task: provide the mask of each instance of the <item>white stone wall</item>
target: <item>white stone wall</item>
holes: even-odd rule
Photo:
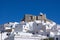
[[[56,39],[60,40],[60,35],[56,35],[54,38],[54,40],[58,40]]]
[[[3,40],[9,36],[5,35],[8,34],[6,32],[1,34],[0,32],[0,40],[2,39]]]

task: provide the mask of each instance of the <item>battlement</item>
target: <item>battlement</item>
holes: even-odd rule
[[[27,21],[28,22],[36,20],[46,20],[46,15],[42,13],[41,13],[37,16],[28,14],[24,15],[24,17],[22,21]]]

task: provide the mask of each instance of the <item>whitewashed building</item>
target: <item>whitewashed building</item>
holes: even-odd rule
[[[39,15],[38,16],[35,16],[35,15],[30,15],[30,14],[28,14],[24,16],[23,20],[19,23],[18,22],[14,22],[14,23],[11,22],[7,24],[4,24],[5,32],[4,33],[5,33],[5,36],[4,36],[5,38],[2,38],[2,40],[44,40],[44,39],[49,39],[50,40],[49,38],[53,38],[52,40],[60,40],[60,25],[56,24],[55,22],[52,21],[51,20],[47,19],[46,14],[42,14],[42,13]],[[0,34],[1,34],[1,33]],[[3,34],[2,34],[3,35]],[[3,36],[2,37],[3,37]],[[6,36],[6,37],[5,36]],[[1,37],[0,37],[1,38]]]

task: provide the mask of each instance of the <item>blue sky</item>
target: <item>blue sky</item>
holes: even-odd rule
[[[13,22],[17,21],[18,22],[23,18],[24,14],[28,14],[39,15],[40,11],[41,12],[47,15],[47,18],[52,20],[59,24],[60,24],[60,0],[0,0],[0,24],[3,24],[9,22]]]

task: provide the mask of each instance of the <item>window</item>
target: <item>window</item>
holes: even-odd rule
[[[12,28],[12,24],[10,27]]]
[[[36,32],[37,34],[39,33],[37,32]]]
[[[31,15],[30,17],[32,19],[33,19]]]
[[[38,20],[38,16],[36,16],[36,20]]]
[[[58,40],[58,38],[55,39]]]
[[[38,27],[38,24],[37,25]]]
[[[8,36],[11,34],[9,33],[5,34]]]
[[[31,34],[36,34],[34,32]]]
[[[18,34],[18,32],[15,33]]]
[[[49,34],[47,34],[47,37],[49,37]]]

